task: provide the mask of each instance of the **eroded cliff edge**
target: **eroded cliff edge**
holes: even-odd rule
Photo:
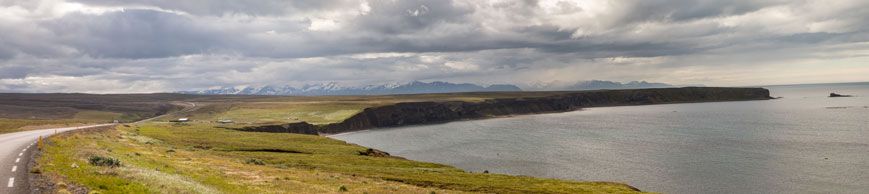
[[[768,90],[763,88],[733,88],[711,87],[688,87],[684,88],[670,88],[648,89],[584,91],[564,92],[550,96],[525,98],[495,99],[478,102],[450,101],[438,102],[409,102],[370,108],[365,109],[359,113],[341,122],[322,126],[315,126],[305,123],[295,123],[292,128],[302,128],[306,130],[256,130],[249,129],[245,131],[282,132],[300,133],[313,135],[322,134],[334,134],[383,127],[393,127],[407,125],[446,122],[467,119],[476,119],[509,115],[563,112],[588,107],[639,105],[675,103],[762,100],[772,99]]]

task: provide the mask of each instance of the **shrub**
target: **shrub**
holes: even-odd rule
[[[262,160],[254,158],[249,158],[247,159],[246,159],[244,163],[247,164],[261,165],[265,165],[265,164]]]
[[[88,159],[90,164],[96,166],[106,166],[114,168],[115,167],[119,167],[120,165],[120,160],[118,159],[108,157],[100,156],[90,156]]]
[[[31,173],[37,174],[41,174],[41,169],[39,168],[32,168],[28,171]]]
[[[343,185],[340,185],[339,189],[337,189],[341,192],[345,192],[349,190]]]

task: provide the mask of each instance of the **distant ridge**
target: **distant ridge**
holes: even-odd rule
[[[698,86],[702,87],[704,85],[674,85],[663,83],[640,81],[633,81],[625,83],[601,80],[591,80],[587,81],[580,81],[572,83],[567,83],[556,81],[545,83],[540,83],[529,85],[523,89],[537,91],[557,91],[590,90],[613,89],[632,89],[655,88],[670,88],[675,87]]]
[[[588,90],[611,89],[630,89],[653,88],[661,88],[676,87],[669,84],[662,83],[658,83],[642,81],[633,81],[623,84],[619,82],[608,81],[600,80],[593,80],[589,81],[579,82],[565,89],[572,90]]]
[[[486,87],[468,83],[457,84],[453,83],[437,81],[428,83],[418,81],[415,81],[404,84],[398,84],[394,83],[379,85],[371,85],[360,87],[346,87],[334,82],[322,84],[310,84],[297,88],[289,86],[277,87],[270,86],[256,87],[241,87],[243,88],[228,87],[198,91],[179,91],[174,93],[209,95],[300,95],[304,96],[327,95],[375,95],[398,94],[442,93],[468,92],[503,91],[521,91],[521,89],[515,85],[503,84],[491,85]]]
[[[601,80],[591,80],[589,81],[581,81],[569,84],[554,82],[546,84],[539,84],[522,88],[515,85],[507,84],[498,84],[486,86],[482,86],[468,83],[452,83],[440,81],[428,82],[415,81],[403,84],[397,83],[390,83],[379,85],[371,85],[355,87],[347,87],[335,82],[312,84],[308,84],[298,88],[289,86],[277,87],[273,86],[251,87],[227,87],[197,91],[178,91],[173,93],[208,95],[291,95],[306,96],[329,95],[378,95],[401,94],[444,93],[469,92],[514,91],[553,91],[560,90],[564,91],[579,90],[625,89],[660,88],[666,88],[692,86],[704,86],[702,85],[673,85],[669,84],[643,81],[633,81],[625,83]]]

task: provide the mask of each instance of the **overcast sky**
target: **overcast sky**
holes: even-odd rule
[[[702,84],[714,86],[734,86],[801,83],[869,81],[869,0],[742,0],[720,1],[662,0],[478,0],[458,1],[436,0],[312,0],[308,1],[262,0],[235,1],[231,0],[0,0],[0,92],[75,92],[116,93],[194,90],[226,86],[297,85],[334,81],[346,85],[356,85],[419,80],[461,82],[484,84],[508,83],[522,86],[556,81],[567,82],[593,79],[619,81],[643,80],[676,84]]]

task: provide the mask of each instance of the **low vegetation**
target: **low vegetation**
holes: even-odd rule
[[[114,158],[101,156],[91,156],[89,157],[88,158],[89,164],[96,166],[100,166],[115,167],[119,167],[120,165],[120,160]]]
[[[479,101],[498,98],[536,97],[554,95],[568,92],[472,92],[470,93],[416,94],[400,95],[343,96],[204,96],[188,100],[197,102],[198,107],[189,113],[181,114],[163,119],[164,121],[181,118],[187,118],[204,121],[231,120],[236,122],[260,124],[269,123],[304,122],[321,125],[340,122],[367,108],[405,102],[438,101]]]
[[[59,182],[65,181],[83,185],[103,193],[334,193],[338,192],[357,193],[639,193],[623,185],[610,183],[579,182],[551,179],[465,172],[460,169],[444,165],[406,160],[398,158],[361,155],[367,148],[324,137],[307,135],[246,132],[215,128],[216,124],[172,124],[149,123],[109,128],[76,131],[52,137],[38,162],[43,173]],[[99,162],[90,162],[95,156],[100,156]]]

